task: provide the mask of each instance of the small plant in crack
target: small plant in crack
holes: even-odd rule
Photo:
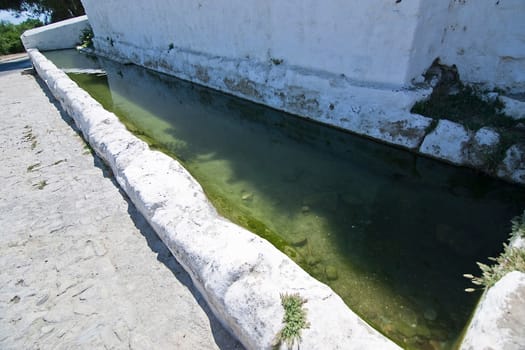
[[[307,320],[307,313],[303,306],[307,301],[307,300],[303,298],[297,293],[293,294],[281,294],[281,304],[284,309],[284,316],[282,321],[284,325],[277,335],[274,344],[277,349],[281,344],[285,344],[290,350],[296,342],[297,344],[301,342],[301,333],[303,329],[309,328],[309,323]]]
[[[37,188],[39,190],[43,190],[48,184],[46,180],[42,180],[40,181],[36,184],[33,185],[33,187]]]
[[[37,144],[36,136],[32,133],[32,130],[30,126],[26,126],[25,129],[28,130],[24,132],[23,137],[23,141],[30,142],[31,142],[31,148],[32,150],[36,148]]]
[[[38,168],[41,164],[42,163],[37,163],[33,164],[27,167],[27,172],[32,172]]]
[[[80,47],[83,48],[93,48],[93,42],[94,34],[92,29],[90,28],[86,28],[81,32],[80,39]]]
[[[494,285],[496,283],[509,272],[516,271],[525,272],[525,248],[512,247],[505,243],[503,251],[497,258],[488,258],[495,263],[493,265],[489,265],[478,262],[477,264],[481,271],[481,276],[475,276],[471,274],[464,274],[463,277],[470,279],[473,284],[487,289]],[[510,240],[518,238],[525,238],[525,210],[522,215],[517,217],[512,220],[512,231],[510,235]],[[466,288],[465,292],[474,292],[480,288]]]
[[[275,65],[281,65],[284,61],[283,59],[273,58],[271,58],[271,62]]]

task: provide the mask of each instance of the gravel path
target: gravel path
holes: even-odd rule
[[[45,86],[30,71],[8,70],[0,68],[0,238],[0,349],[9,349],[241,349],[240,345],[225,331],[209,310],[187,275],[122,192],[99,159],[93,155],[76,131],[71,119],[60,110]],[[14,69],[21,66],[10,64]]]

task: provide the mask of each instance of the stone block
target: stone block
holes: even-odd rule
[[[423,154],[436,158],[445,160],[457,165],[462,165],[465,161],[466,157],[464,148],[469,143],[471,136],[464,126],[447,120],[440,120],[436,128],[429,134],[425,138],[419,150]]]

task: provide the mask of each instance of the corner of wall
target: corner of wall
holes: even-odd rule
[[[413,81],[417,81],[426,71],[431,65],[434,60],[438,57],[441,51],[443,33],[445,29],[447,22],[448,9],[450,1],[438,0],[440,1],[420,1],[418,11],[418,21],[414,34],[409,62],[405,80],[406,84],[410,85]]]

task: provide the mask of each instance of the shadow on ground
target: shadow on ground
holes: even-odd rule
[[[122,189],[114,177],[110,168],[106,166],[103,160],[93,152],[93,164],[102,171],[104,177],[108,178],[118,189],[120,193],[128,205],[128,213],[136,227],[144,237],[150,249],[157,254],[157,260],[170,270],[175,278],[191,292],[193,296],[207,316],[209,320],[211,329],[215,342],[219,348],[225,350],[240,349],[244,347],[233,338],[214,315],[199,291],[195,287],[189,275],[178,262],[158,236],[140,212],[136,208],[127,195]],[[43,81],[39,78],[33,69],[26,69],[20,74],[31,74],[35,76],[37,82],[50,102],[55,106],[60,113],[62,119],[78,134],[82,136],[80,129],[76,126],[74,121],[62,108]]]
[[[11,59],[13,60],[0,61],[0,74],[4,72],[4,74],[11,71],[29,68],[33,65],[32,64],[30,60],[27,56],[22,56],[24,57],[17,58]]]

